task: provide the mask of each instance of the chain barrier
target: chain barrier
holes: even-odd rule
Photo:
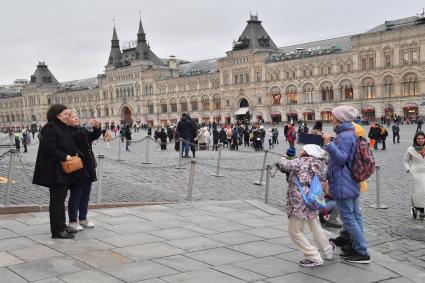
[[[266,169],[260,168],[262,169],[252,168],[240,168],[222,167],[221,166],[219,167],[222,171],[223,170],[231,172],[261,172],[265,170]],[[197,161],[196,164],[204,167],[211,168],[217,168],[217,166],[212,164]]]
[[[149,137],[149,139],[160,145],[163,144],[163,143],[159,141],[159,142],[153,138],[151,137]],[[166,145],[173,144],[175,144],[177,142],[178,144],[179,140],[174,140],[170,142],[166,142]]]
[[[10,155],[10,150],[7,151],[0,155],[0,160]]]
[[[135,169],[157,169],[161,170],[174,169],[178,169],[182,166],[181,165],[185,165],[190,164],[190,160],[189,162],[186,162],[180,165],[178,164],[172,165],[151,166],[145,165],[133,164],[122,161],[118,161],[108,157],[104,157],[105,161],[107,161],[112,162],[112,163],[121,165]]]
[[[280,153],[272,151],[269,150],[268,152],[273,155],[281,157],[285,154],[284,153]]]

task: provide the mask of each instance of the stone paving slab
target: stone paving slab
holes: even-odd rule
[[[0,218],[0,225],[9,238],[0,240],[0,282],[5,283],[35,282],[46,283],[69,282],[145,282],[149,283],[180,282],[208,283],[229,282],[378,282],[425,282],[425,271],[371,249],[372,263],[368,265],[359,265],[346,263],[336,255],[334,259],[326,261],[324,266],[311,269],[300,267],[297,263],[303,257],[290,240],[286,231],[287,219],[279,210],[258,204],[254,201],[234,201],[199,202],[175,204],[169,204],[159,207],[143,207],[104,209],[93,211],[91,220],[97,224],[99,219],[109,219],[109,224],[101,228],[87,229],[77,234],[74,240],[51,239],[48,224],[43,224],[46,213],[36,213],[4,216]],[[30,228],[36,226],[45,227],[42,235],[27,235],[25,229],[9,234],[5,232],[12,228],[14,222],[23,224]],[[181,227],[160,227],[158,217],[167,223],[172,219],[177,219]],[[193,218],[189,211],[195,215],[210,216],[218,219],[202,221],[198,218]],[[217,216],[227,214],[220,212],[220,207],[231,215],[228,220]],[[251,219],[251,223],[240,224],[239,220]],[[120,220],[136,220],[122,225]],[[144,229],[128,229],[132,225]],[[234,229],[227,231],[231,225],[235,225]],[[26,219],[25,225],[18,221]],[[33,225],[28,219],[34,219]]]

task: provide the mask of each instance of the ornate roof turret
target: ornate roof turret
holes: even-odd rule
[[[160,58],[155,54],[151,51],[149,44],[146,40],[146,35],[144,31],[141,19],[139,21],[139,27],[137,35],[137,44],[135,49],[136,55],[136,59],[139,59],[151,61],[155,64],[158,65],[164,65],[164,64]]]
[[[146,35],[144,31],[141,19],[140,18],[139,25],[139,29],[137,34],[138,42],[145,42],[146,40]]]
[[[59,83],[49,69],[45,62],[39,62],[36,69],[34,73],[31,77],[30,80],[30,84],[41,85],[59,85]]]
[[[257,15],[250,15],[250,19],[247,21],[247,25],[243,32],[237,41],[233,43],[233,51],[248,49],[278,49],[278,48],[261,24],[262,22],[259,20]]]
[[[111,50],[108,62],[108,65],[113,65],[117,66],[120,63],[121,59],[121,55],[122,55],[119,44],[119,40],[117,34],[115,26],[115,24],[114,24],[112,40],[111,41]]]

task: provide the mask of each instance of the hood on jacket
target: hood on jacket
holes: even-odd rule
[[[354,124],[353,126],[352,122],[345,122],[341,123],[333,130],[338,134],[345,131],[355,131]]]

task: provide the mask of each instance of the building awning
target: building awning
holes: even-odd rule
[[[249,108],[247,107],[243,107],[239,109],[233,114],[236,115],[246,115],[246,114],[249,110]]]
[[[373,106],[369,105],[365,106],[363,106],[362,109],[363,112],[375,112],[375,108]]]
[[[414,110],[418,108],[418,105],[414,103],[408,103],[402,108],[405,109],[410,110],[410,109]]]
[[[271,112],[271,117],[281,117],[281,113],[277,112],[273,112],[272,114]]]

